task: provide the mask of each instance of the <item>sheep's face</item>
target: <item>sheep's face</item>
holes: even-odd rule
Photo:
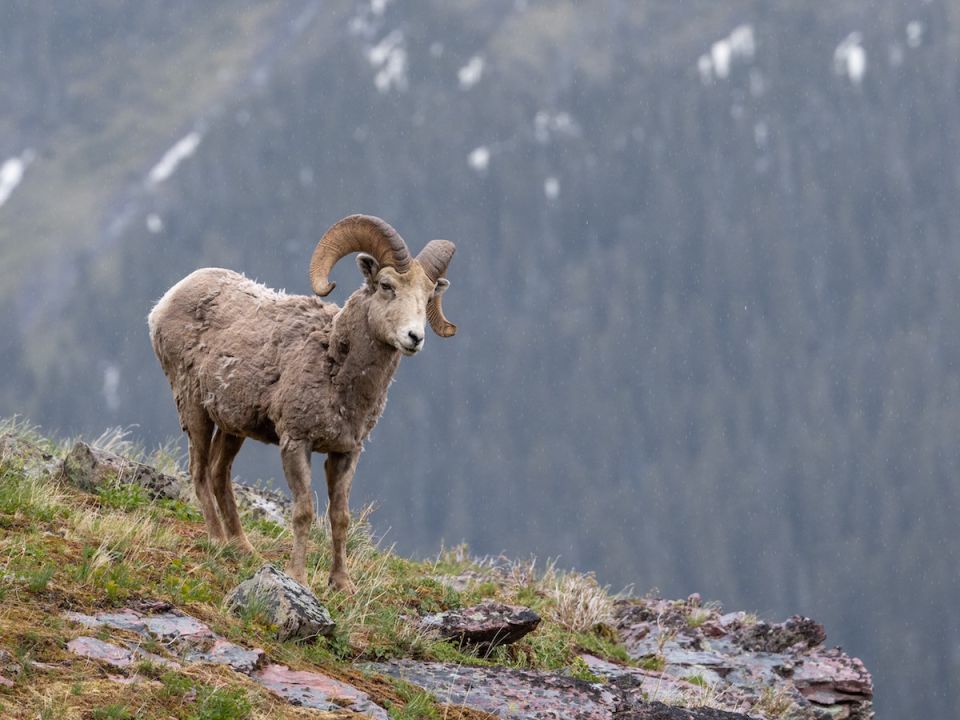
[[[358,265],[366,280],[368,296],[368,321],[375,337],[382,342],[395,348],[405,355],[410,356],[420,351],[425,343],[426,309],[429,298],[441,295],[450,284],[445,278],[433,283],[418,263],[414,260],[408,272],[401,274],[389,266],[380,267],[375,258],[362,252],[357,259]]]

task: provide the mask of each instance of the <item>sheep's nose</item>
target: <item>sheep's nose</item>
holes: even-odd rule
[[[409,338],[413,343],[414,345],[418,345],[422,342],[423,338],[423,334],[417,332],[412,330],[407,332]]]

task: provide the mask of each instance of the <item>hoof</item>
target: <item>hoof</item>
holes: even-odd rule
[[[239,551],[249,555],[255,556],[259,555],[256,550],[245,536],[237,538],[233,538],[229,543]]]
[[[346,573],[331,573],[328,584],[331,588],[351,595],[356,592],[356,587]]]

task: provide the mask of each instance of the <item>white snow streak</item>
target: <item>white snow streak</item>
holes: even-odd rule
[[[907,43],[910,48],[914,49],[918,47],[922,44],[925,31],[925,27],[923,23],[919,21],[911,21],[906,27],[906,31]]]
[[[404,37],[401,30],[397,29],[392,31],[381,40],[378,44],[370,48],[367,53],[368,60],[373,67],[379,68],[374,80],[378,92],[385,93],[394,88],[400,91],[406,90],[408,85],[406,72],[407,66],[407,54],[404,44]]]
[[[479,173],[485,172],[489,165],[490,159],[490,150],[485,146],[479,146],[472,151],[468,156],[468,165],[474,170]]]
[[[193,131],[173,145],[163,156],[160,160],[148,173],[148,183],[153,186],[157,185],[165,181],[174,173],[181,162],[193,155],[202,139],[201,134],[197,131]]]
[[[458,71],[458,76],[460,87],[465,90],[470,88],[479,82],[482,76],[485,64],[483,57],[475,55],[462,67]]]
[[[120,402],[119,389],[121,376],[119,367],[111,362],[104,368],[103,385],[103,393],[107,408],[111,411],[116,411],[120,406]]]
[[[34,158],[34,154],[33,150],[28,148],[22,152],[20,156],[16,156],[9,158],[0,165],[0,208],[4,205],[10,197],[17,186],[21,183],[26,170]]]
[[[862,35],[858,32],[852,32],[836,47],[834,54],[834,71],[839,75],[848,77],[853,84],[859,86],[862,82],[867,66],[867,57],[866,52],[862,46]]]
[[[164,225],[162,218],[156,213],[149,213],[145,220],[145,224],[148,231],[152,234],[158,234],[163,231]]]
[[[544,144],[550,141],[553,135],[575,137],[580,136],[580,128],[570,114],[562,111],[552,115],[542,110],[537,112],[534,118],[534,136],[537,141]]]
[[[751,61],[756,54],[756,46],[753,26],[749,24],[743,24],[734,28],[728,36],[714,43],[708,52],[699,57],[697,66],[702,82],[706,84],[712,82],[714,78],[725,79],[729,77],[734,61]]]
[[[560,184],[558,178],[551,176],[546,178],[544,184],[544,193],[547,199],[554,200],[560,195]]]

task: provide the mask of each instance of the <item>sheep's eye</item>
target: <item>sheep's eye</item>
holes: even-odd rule
[[[391,283],[385,282],[380,282],[380,288],[386,292],[391,293],[395,291],[395,287]]]

